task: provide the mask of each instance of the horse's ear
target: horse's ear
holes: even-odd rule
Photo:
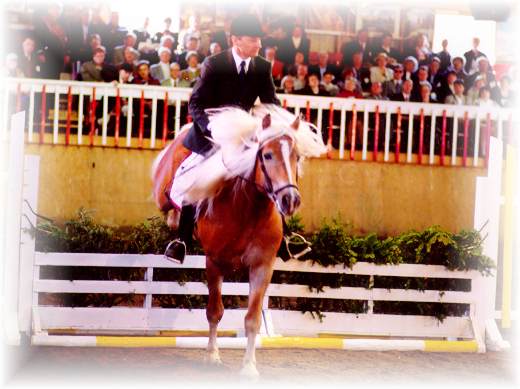
[[[265,115],[262,121],[262,128],[265,129],[270,127],[271,125],[271,116],[269,113]]]
[[[297,116],[295,120],[291,125],[291,128],[295,129],[293,130],[298,130],[300,123],[300,116]]]

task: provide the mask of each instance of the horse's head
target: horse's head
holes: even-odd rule
[[[296,211],[300,204],[300,195],[297,184],[297,175],[298,157],[295,145],[295,139],[290,133],[290,131],[275,131],[275,135],[266,137],[261,143],[257,155],[258,163],[256,171],[256,183],[262,186],[275,203],[278,209],[283,215],[290,216]],[[271,114],[266,114],[262,121],[262,125],[263,131],[268,131],[271,127]],[[300,119],[297,117],[290,127],[295,131],[298,129]]]

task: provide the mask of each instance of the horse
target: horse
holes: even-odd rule
[[[209,325],[209,335],[206,359],[211,364],[222,364],[217,345],[217,327],[224,313],[221,290],[224,277],[237,271],[248,270],[250,288],[247,311],[244,322],[247,344],[242,366],[241,375],[258,378],[255,353],[255,341],[261,325],[262,301],[272,276],[277,252],[283,237],[282,216],[291,216],[298,208],[301,201],[297,180],[303,157],[320,155],[326,150],[321,137],[315,127],[279,107],[271,105],[261,105],[254,108],[252,115],[238,108],[229,107],[208,111],[212,136],[218,150],[208,159],[207,167],[201,167],[202,175],[188,201],[196,205],[196,234],[206,255],[206,272],[209,295],[206,314]],[[181,144],[187,132],[185,128],[158,156],[154,162],[152,172],[154,200],[165,215],[169,226],[175,229],[179,218],[179,210],[168,208],[168,192],[176,170],[190,152]]]

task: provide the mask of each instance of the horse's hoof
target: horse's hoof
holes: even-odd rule
[[[223,363],[221,359],[218,351],[214,352],[208,352],[210,353],[206,354],[205,359],[206,364],[214,366],[223,366]]]
[[[240,372],[240,377],[254,382],[258,381],[260,375],[256,367],[253,363],[250,362],[245,364],[242,368]]]

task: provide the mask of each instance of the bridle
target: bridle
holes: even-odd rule
[[[264,159],[262,155],[262,147],[260,147],[257,153],[257,157],[256,157],[260,164],[261,169],[264,175],[266,182],[264,189],[267,195],[276,203],[276,197],[279,193],[285,189],[289,188],[293,188],[299,190],[298,186],[294,184],[287,184],[275,189],[274,189],[273,185],[272,180],[266,168]],[[256,182],[254,183],[259,186]]]
[[[263,141],[258,150],[256,154],[255,163],[258,162],[263,173],[266,181],[266,185],[260,185],[253,179],[247,177],[241,176],[236,177],[253,185],[262,192],[263,192],[276,204],[277,202],[276,195],[285,189],[289,188],[293,188],[299,190],[298,186],[294,184],[287,184],[275,189],[271,178],[266,168],[264,159],[262,153],[263,147],[270,141],[278,137],[272,137]],[[227,167],[223,158],[222,159],[223,164]],[[296,181],[298,177],[298,171],[296,174]]]

